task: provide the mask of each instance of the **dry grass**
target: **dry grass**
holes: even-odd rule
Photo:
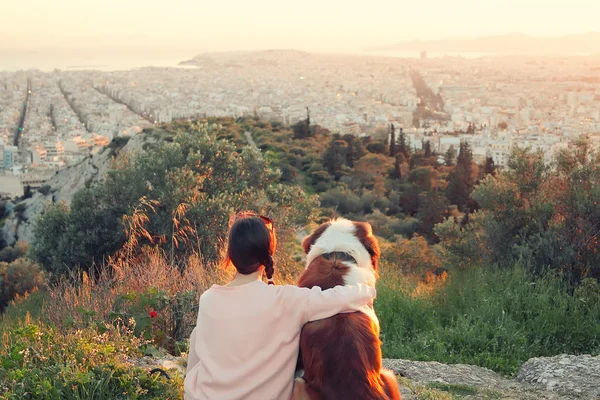
[[[171,338],[179,340],[188,335],[195,324],[199,297],[203,292],[214,284],[223,284],[233,278],[235,271],[234,267],[204,262],[198,251],[189,251],[185,254],[174,255],[178,248],[183,245],[190,250],[198,239],[185,214],[186,204],[181,204],[172,214],[173,230],[170,244],[165,237],[153,236],[146,228],[149,221],[148,214],[153,213],[158,204],[141,197],[132,215],[123,217],[127,240],[122,249],[103,265],[93,268],[91,272],[64,278],[48,291],[48,301],[44,304],[43,314],[49,321],[66,331],[73,323],[80,325],[89,324],[91,318],[96,322],[113,322],[116,314],[124,310],[134,311],[139,315],[152,310],[151,305],[147,300],[153,296],[162,306],[160,328]],[[302,264],[295,255],[297,247],[293,244],[279,242],[277,251],[275,267],[275,279],[277,284],[295,283],[302,269]]]

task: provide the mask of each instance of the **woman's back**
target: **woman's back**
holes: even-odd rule
[[[190,363],[195,363],[188,371],[185,380],[186,399],[216,399],[220,400],[241,399],[291,399],[294,373],[299,347],[299,334],[304,323],[333,315],[339,312],[357,310],[374,296],[374,290],[366,285],[338,287],[324,291],[317,287],[310,289],[291,286],[272,286],[258,280],[239,286],[214,286],[201,296],[197,326],[191,336]]]

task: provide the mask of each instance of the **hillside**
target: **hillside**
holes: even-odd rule
[[[0,238],[3,238],[8,245],[12,245],[17,241],[22,240],[30,243],[33,238],[33,225],[48,203],[64,202],[69,205],[75,192],[82,188],[103,178],[106,172],[110,167],[112,159],[121,151],[134,152],[141,150],[147,141],[152,139],[142,134],[132,137],[121,137],[117,138],[103,150],[77,164],[60,171],[51,179],[47,183],[48,188],[44,192],[34,191],[32,197],[18,202],[25,210],[21,213],[13,213],[6,218],[5,223],[0,232]]]
[[[556,37],[534,37],[518,33],[496,36],[489,36],[473,38],[463,38],[427,41],[418,40],[401,42],[396,44],[368,49],[366,50],[375,52],[409,50],[439,52],[462,52],[485,53],[520,54],[597,54],[600,50],[600,32],[592,32],[588,33]]]
[[[46,203],[28,254],[22,246],[0,250],[0,270],[2,319],[0,325],[0,385],[19,399],[26,392],[41,393],[50,386],[65,391],[98,389],[107,399],[127,389],[151,394],[161,400],[181,391],[180,378],[171,381],[151,376],[149,356],[166,352],[169,366],[187,352],[189,334],[195,326],[199,296],[214,283],[224,284],[231,274],[219,264],[231,214],[244,208],[273,218],[277,235],[275,284],[295,284],[304,265],[298,240],[322,221],[339,215],[371,223],[382,247],[375,309],[381,325],[382,352],[388,366],[398,373],[407,399],[592,398],[598,390],[595,377],[600,351],[600,301],[598,244],[600,217],[600,156],[583,142],[560,155],[555,169],[546,168],[541,154],[519,149],[512,156],[507,170],[496,171],[492,162],[477,166],[464,142],[456,153],[437,155],[424,143],[422,151],[410,146],[401,132],[390,129],[393,145],[384,137],[358,138],[351,135],[340,136],[310,123],[309,117],[292,126],[249,118],[177,122],[150,129],[126,142],[121,139],[96,156],[55,176],[45,195],[38,193],[21,205],[9,205],[24,237]],[[15,348],[35,349],[23,357]]]

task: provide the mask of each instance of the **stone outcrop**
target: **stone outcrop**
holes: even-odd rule
[[[473,392],[460,397],[476,399],[496,398],[501,399],[536,399],[557,400],[561,398],[554,393],[541,390],[537,390],[529,385],[507,379],[488,369],[472,365],[456,364],[443,364],[436,362],[425,362],[394,359],[384,359],[384,367],[392,370],[398,375],[425,386],[435,388],[444,388],[462,390],[469,389]]]
[[[17,216],[14,212],[6,218],[4,226],[0,230],[0,234],[9,246],[20,240],[31,242],[33,234],[33,227],[36,221],[48,203],[64,201],[69,206],[74,193],[88,184],[100,180],[106,173],[110,166],[114,156],[121,151],[136,152],[142,150],[145,143],[156,140],[150,135],[142,134],[134,135],[122,148],[114,142],[107,147],[77,164],[57,172],[47,183],[50,188],[49,192],[45,195],[36,191],[32,197],[21,202],[26,207],[21,216]],[[125,140],[120,142],[123,144]]]
[[[516,376],[517,381],[529,384],[537,388],[558,393],[566,398],[591,399],[600,399],[600,356],[595,356],[585,355],[581,356],[563,355],[559,355],[554,357],[546,357],[532,358],[522,365]]]
[[[396,359],[383,359],[383,366],[393,371],[401,378],[401,389],[404,400],[417,400],[431,397],[426,393],[429,388],[452,394],[452,398],[471,399],[535,400],[600,400],[600,357],[560,355],[562,356],[531,359],[524,364],[513,379],[506,378],[488,369],[472,365],[456,364],[443,364],[436,362],[425,362]],[[172,357],[162,349],[141,358],[126,360],[130,364],[149,370],[156,368],[164,369],[170,374],[179,374],[182,378],[185,373],[186,357]]]

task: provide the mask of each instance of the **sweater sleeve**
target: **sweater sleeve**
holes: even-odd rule
[[[313,321],[330,317],[340,313],[357,311],[362,307],[366,305],[376,296],[376,289],[363,283],[359,283],[355,285],[337,286],[331,289],[322,290],[320,287],[306,288],[301,288],[293,286],[286,286],[288,296],[287,300],[292,302],[289,306],[302,314],[299,315],[302,324]]]
[[[196,351],[196,328],[194,328],[191,334],[190,339],[189,349],[187,363],[186,372],[186,376],[190,371],[199,361],[199,357]]]

